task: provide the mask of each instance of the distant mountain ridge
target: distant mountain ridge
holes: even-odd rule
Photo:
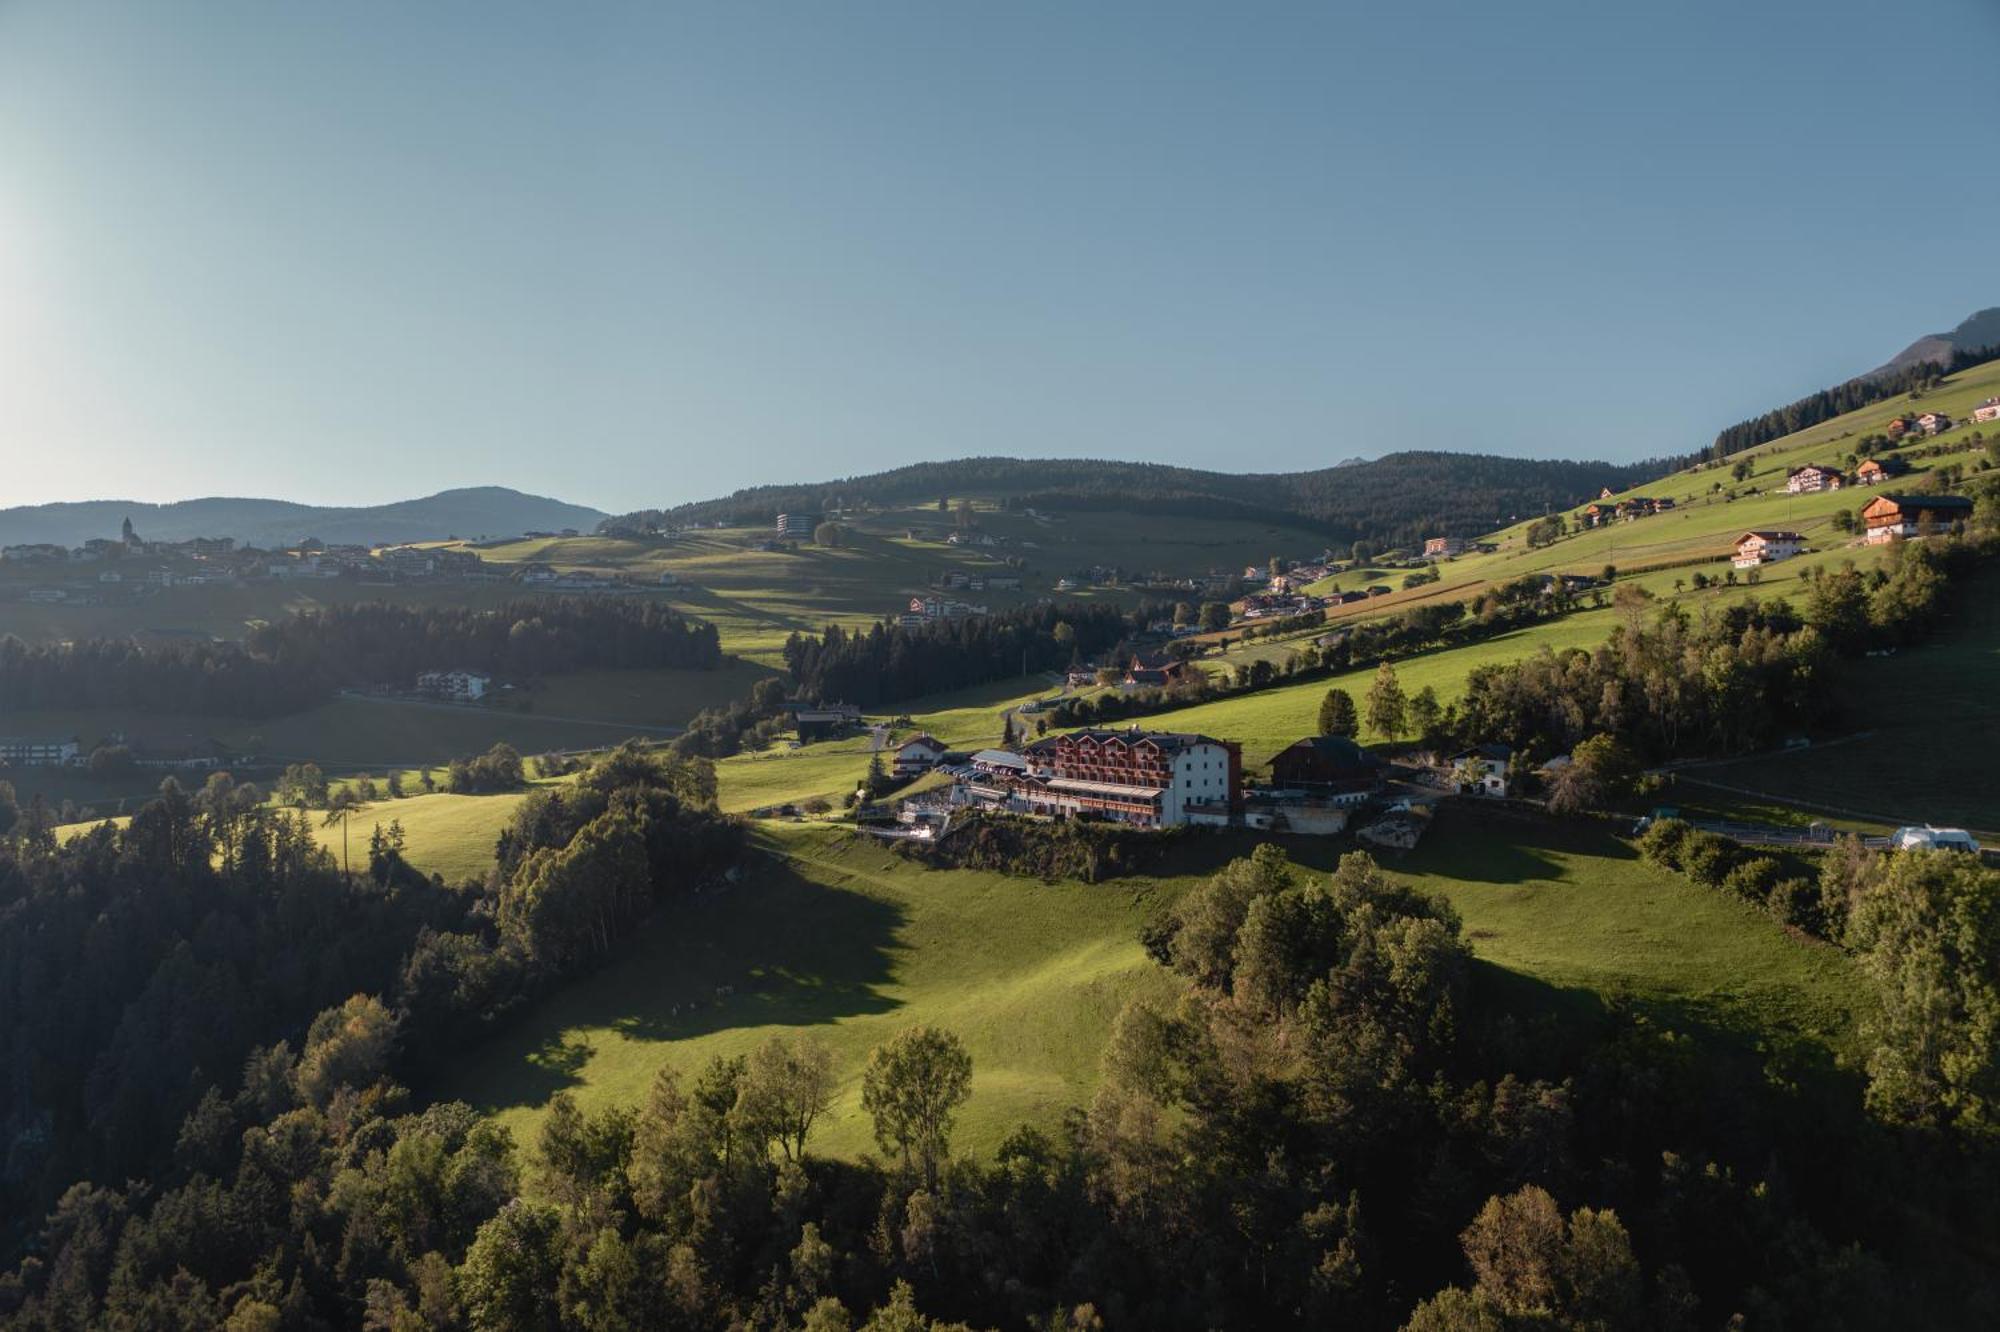
[[[74,547],[93,537],[115,538],[128,517],[142,538],[182,541],[197,536],[234,538],[240,543],[264,547],[283,546],[312,536],[333,543],[387,544],[449,537],[492,538],[515,536],[531,530],[592,529],[606,517],[602,511],[500,487],[450,489],[425,497],[372,506],[347,507],[319,506],[272,499],[209,497],[164,504],[113,500],[56,503],[0,509],[0,544],[53,543]]]
[[[2000,305],[1977,311],[1948,332],[1928,335],[1918,339],[1885,364],[1868,373],[1864,378],[1872,378],[1891,374],[1918,363],[1948,364],[1954,352],[1971,352],[2000,345]]]
[[[879,473],[820,483],[749,488],[718,499],[625,515],[605,522],[605,530],[653,528],[705,521],[769,522],[780,512],[818,513],[833,502],[897,508],[972,495],[1046,509],[1111,510],[1173,516],[1233,517],[1311,528],[1335,544],[1363,540],[1402,546],[1436,535],[1473,536],[1595,497],[1605,486],[1619,491],[1670,471],[1666,462],[1615,464],[1438,452],[1403,452],[1372,460],[1351,459],[1307,472],[1238,474],[1113,460],[982,457],[913,465]]]

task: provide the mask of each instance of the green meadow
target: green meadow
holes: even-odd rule
[[[873,1150],[857,1086],[867,1051],[905,1025],[926,1021],[958,1032],[974,1056],[973,1092],[955,1140],[960,1150],[986,1154],[1019,1122],[1054,1128],[1066,1107],[1088,1103],[1111,1020],[1130,997],[1171,998],[1177,982],[1143,955],[1135,936],[1141,923],[1254,840],[1223,834],[1188,844],[1172,872],[1091,885],[928,868],[860,835],[828,828],[774,826],[761,831],[754,867],[727,892],[670,907],[603,970],[568,986],[440,1075],[427,1092],[470,1100],[529,1141],[550,1095],[568,1089],[588,1108],[637,1102],[661,1067],[690,1075],[712,1056],[743,1054],[774,1032],[812,1033],[834,1048],[841,1089],[817,1145],[849,1157]],[[1615,1002],[1707,1040],[1804,1042],[1827,1057],[1850,1049],[1859,987],[1842,954],[1789,936],[1758,911],[1638,861],[1627,846],[1592,829],[1486,820],[1447,814],[1429,840],[1392,872],[1453,901],[1481,964],[1475,1002],[1584,1031]],[[1337,841],[1285,839],[1303,874],[1327,871],[1342,848]]]

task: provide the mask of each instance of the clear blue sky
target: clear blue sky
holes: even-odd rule
[[[1850,374],[2000,298],[1997,0],[1719,0],[1257,5],[872,3],[554,5],[0,0],[0,503],[241,493],[360,504],[469,484],[506,484],[617,510],[974,453],[1150,458],[1236,470],[1302,468],[1411,446],[1624,459],[1703,446],[1719,425]]]

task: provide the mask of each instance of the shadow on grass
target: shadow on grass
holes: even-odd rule
[[[1440,806],[1434,824],[1419,847],[1396,868],[1468,882],[1507,884],[1562,877],[1566,869],[1554,855],[1577,856],[1619,862],[1637,860],[1637,850],[1614,833],[1612,822],[1560,818],[1512,806],[1489,805],[1459,799]]]
[[[738,617],[753,624],[799,632],[814,632],[820,627],[801,616],[782,613],[744,601],[723,596],[708,588],[687,586],[675,589],[673,598],[676,603],[697,613],[706,612]]]
[[[749,861],[743,881],[722,893],[667,905],[597,972],[574,980],[536,1003],[520,1023],[471,1055],[461,1077],[445,1076],[457,1093],[487,1112],[542,1104],[558,1091],[578,1086],[608,1032],[625,1041],[665,1044],[743,1028],[816,1026],[850,1017],[890,1012],[902,1003],[882,992],[893,977],[906,913],[901,907],[849,889],[805,879],[786,861],[756,855]]]
[[[1767,1064],[1782,1071],[1784,1079],[1823,1094],[1830,1088],[1858,1089],[1858,1073],[1839,1065],[1834,1047],[1824,1037],[1768,1021],[1743,1006],[1655,994],[1610,994],[1581,985],[1559,985],[1482,958],[1472,960],[1468,997],[1469,1035],[1475,1045],[1498,1056],[1501,1064],[1523,1074],[1557,1079],[1575,1071],[1593,1050],[1642,1030],[1689,1041],[1705,1058],[1730,1067],[1736,1075],[1760,1078]]]

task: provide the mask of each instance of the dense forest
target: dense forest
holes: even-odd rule
[[[783,649],[786,663],[800,697],[873,706],[1033,672],[1057,670],[1115,646],[1133,631],[1133,618],[1115,605],[1081,603],[1028,605],[991,615],[938,621],[912,628],[880,623],[866,631],[845,631],[831,624],[820,635],[792,634]]]
[[[0,636],[0,710],[112,708],[160,713],[266,717],[297,711],[323,701],[340,687],[394,684],[408,687],[423,670],[464,668],[516,679],[594,668],[713,668],[722,658],[714,626],[689,620],[662,603],[627,597],[523,599],[485,610],[364,603],[303,612],[255,628],[244,643],[180,642],[141,644],[128,639],[30,645]]]
[[[1717,460],[1818,424],[1870,404],[1930,388],[1945,376],[2000,358],[2000,345],[1975,349],[1953,348],[1943,362],[1920,361],[1897,369],[1849,380],[1719,431],[1708,456]]]
[[[123,828],[108,823],[62,845],[35,819],[1,819],[0,880],[0,1219],[0,1247],[19,1247],[26,1226],[74,1180],[176,1179],[174,1161],[188,1168],[186,1120],[219,1116],[242,1127],[261,1121],[279,1082],[298,1087],[323,1108],[338,1069],[312,1063],[313,1015],[365,992],[396,1005],[399,1047],[417,1066],[485,1026],[541,987],[596,955],[663,895],[688,891],[736,860],[741,827],[713,812],[713,774],[706,766],[618,750],[559,793],[530,796],[501,840],[501,869],[489,883],[451,885],[417,874],[402,861],[400,829],[376,827],[364,867],[346,877],[318,846],[304,814],[262,806],[260,794],[220,773],[189,794],[172,781]]]
[[[481,957],[582,965],[603,940],[606,900],[575,888],[654,855],[640,810],[662,798],[654,775],[586,810],[544,805],[511,829],[502,870],[458,928],[437,929],[379,995],[361,991],[261,1046],[284,1013],[234,1035],[247,1058],[172,1043],[206,991],[184,979],[153,986],[160,1013],[113,1051],[160,1041],[145,1057],[169,1098],[137,1112],[152,1135],[150,1183],[101,1167],[61,1195],[0,1287],[0,1317],[16,1328],[732,1329],[931,1332],[978,1326],[1038,1329],[1280,1327],[1451,1329],[1952,1328],[1992,1325],[2000,1293],[1987,1253],[1995,1240],[1997,875],[1941,852],[1878,856],[1851,845],[1825,862],[1819,891],[1844,906],[1836,936],[1876,991],[1865,1076],[1831,1067],[1819,1045],[1780,1036],[1738,1047],[1686,1014],[1580,1008],[1477,961],[1449,904],[1397,884],[1357,853],[1326,877],[1297,870],[1274,845],[1227,866],[1145,927],[1142,944],[1178,981],[1178,998],[1127,1002],[1103,1052],[1101,1089],[1053,1132],[1019,1127],[989,1161],[954,1154],[952,1125],[980,1072],[950,1030],[912,1026],[874,1050],[861,1081],[882,1157],[846,1164],[811,1151],[834,1092],[828,1051],[811,1037],[778,1037],[688,1075],[663,1070],[642,1100],[586,1112],[558,1093],[534,1143],[520,1143],[461,1103],[422,1105],[400,1084],[490,1000]],[[323,893],[411,893],[387,851],[362,884]],[[227,928],[167,939],[146,957],[224,951]],[[239,946],[225,957],[252,977],[296,956],[288,940],[268,967]],[[690,870],[654,862],[652,892],[681,890]],[[154,837],[192,826],[165,810],[148,817]],[[94,853],[130,855],[107,830]]]
[[[715,520],[762,524],[785,512],[817,513],[836,505],[893,508],[976,494],[1045,509],[1117,510],[1173,516],[1235,518],[1311,527],[1338,545],[1361,539],[1396,547],[1441,534],[1476,536],[1524,517],[1572,507],[1607,486],[1619,490],[1651,480],[1671,469],[1661,461],[1624,465],[1413,451],[1311,471],[1267,474],[1229,474],[1161,465],[1103,460],[980,458],[926,464],[814,485],[762,487],[668,510],[645,510],[606,521],[606,531],[641,530]]]

